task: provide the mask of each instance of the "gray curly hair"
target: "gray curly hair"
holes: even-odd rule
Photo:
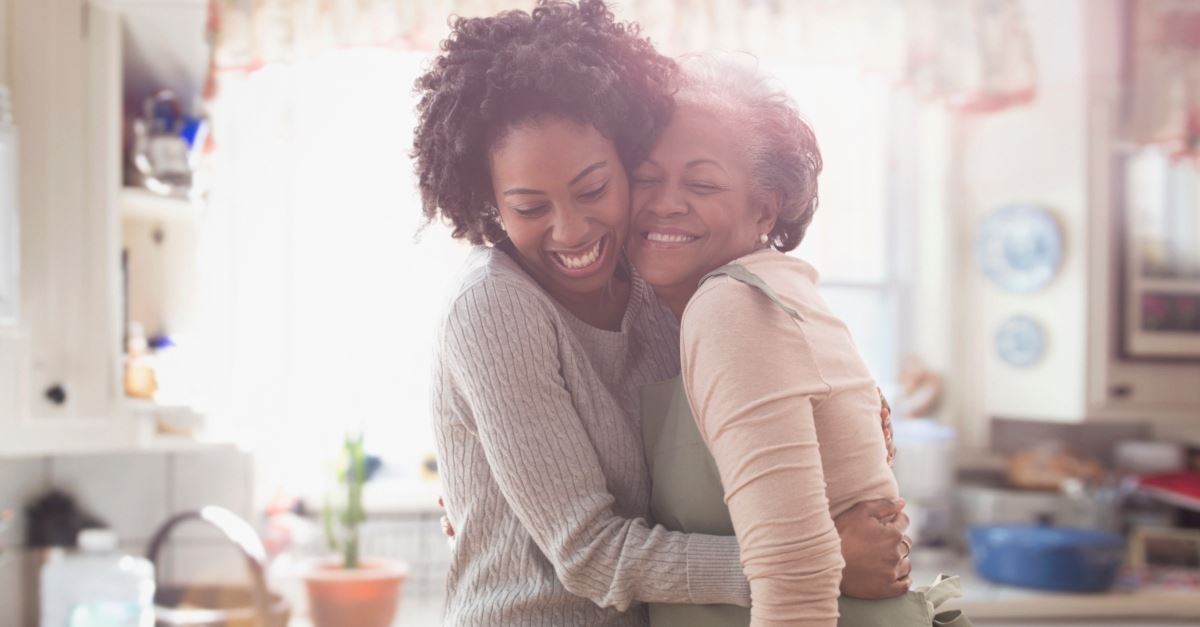
[[[779,216],[769,236],[770,245],[781,251],[790,251],[800,244],[818,206],[818,176],[822,169],[822,159],[814,132],[801,115],[793,100],[764,75],[748,55],[706,54],[687,56],[681,59],[676,96],[676,107],[698,108],[743,127],[735,135],[741,139],[743,153],[750,163],[756,199],[762,199],[775,195],[779,200]]]

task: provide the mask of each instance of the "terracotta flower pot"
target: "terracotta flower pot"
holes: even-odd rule
[[[407,568],[402,564],[380,560],[364,560],[358,569],[346,570],[337,562],[322,562],[304,576],[309,599],[311,617],[316,627],[389,627],[394,619],[401,587],[408,575]]]

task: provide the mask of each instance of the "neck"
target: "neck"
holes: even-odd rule
[[[689,281],[683,284],[672,286],[655,286],[654,289],[656,293],[660,298],[665,303],[675,316],[677,320],[681,320],[685,307],[698,288],[698,281]]]
[[[675,316],[677,320],[682,320],[682,316],[687,304],[698,289],[700,276],[678,284],[669,286],[653,285],[654,290],[661,300],[665,303]],[[743,254],[736,255],[728,261],[717,265],[713,269],[730,263],[746,255],[762,250],[766,250],[768,246],[762,245],[754,248]]]
[[[519,265],[553,298],[561,304],[575,317],[592,326],[606,330],[619,331],[629,300],[631,289],[631,281],[627,272],[619,264],[613,275],[602,289],[586,293],[570,292],[562,289],[535,270],[527,265],[521,256],[509,242],[503,242],[497,246]]]
[[[574,316],[592,326],[612,331],[619,331],[630,296],[630,282],[618,276],[614,275],[604,289],[588,293],[563,292],[559,290],[546,290]]]

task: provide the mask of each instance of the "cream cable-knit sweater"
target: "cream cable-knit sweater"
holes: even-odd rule
[[[445,625],[524,625],[553,626],[646,625],[647,617],[641,602],[749,604],[749,590],[734,537],[677,533],[647,523],[649,488],[638,415],[639,387],[675,376],[678,371],[678,324],[641,279],[635,276],[620,332],[601,330],[581,322],[556,303],[502,250],[480,248],[474,252],[466,275],[442,325],[433,383],[433,412],[447,513],[457,531],[448,583]]]

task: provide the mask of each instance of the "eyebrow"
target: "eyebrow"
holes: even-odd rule
[[[545,195],[544,191],[526,188],[512,188],[503,192],[503,196],[522,195]]]
[[[608,165],[608,161],[601,161],[592,164],[586,167],[569,182],[568,185],[573,185],[581,180],[589,174]]]
[[[608,165],[608,161],[601,161],[589,165],[569,181],[568,185],[573,185],[581,180],[589,174]],[[503,192],[502,196],[523,195],[546,195],[545,191],[528,188],[511,188]]]

